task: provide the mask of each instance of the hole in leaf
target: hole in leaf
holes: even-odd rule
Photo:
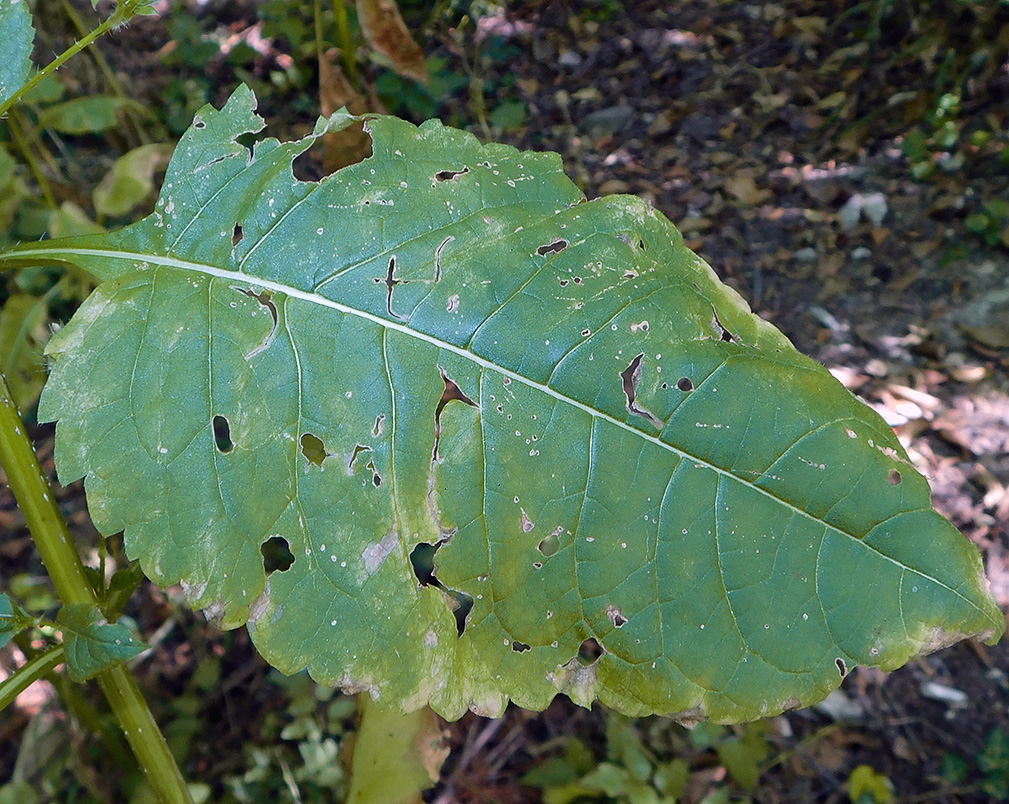
[[[279,536],[272,536],[261,545],[260,549],[264,562],[264,569],[268,575],[276,571],[285,572],[293,565],[295,558],[290,549],[288,541],[284,538]]]
[[[376,277],[372,280],[377,284],[383,284],[386,286],[387,300],[387,312],[392,317],[403,321],[403,317],[396,314],[393,310],[392,306],[393,292],[396,286],[400,284],[407,284],[409,280],[402,280],[395,277],[396,263],[396,259],[393,255],[388,263],[387,273],[385,278]]]
[[[433,454],[433,460],[436,462],[440,460],[441,415],[446,405],[452,401],[460,401],[471,407],[478,407],[474,401],[460,389],[458,385],[439,367],[439,371],[444,383],[444,390],[435,412],[435,442]]]
[[[375,487],[381,486],[382,482],[382,478],[378,473],[373,460],[370,460],[366,467],[368,469],[372,472],[372,482]]]
[[[643,239],[639,239],[637,243],[637,248],[642,251],[647,249],[647,245]]]
[[[231,288],[256,301],[271,314],[273,322],[272,330],[261,344],[244,356],[248,360],[269,348],[276,336],[279,326],[279,319],[276,305],[272,300],[273,292],[265,289],[257,293],[251,288],[245,288],[232,285]]]
[[[382,435],[384,428],[384,422],[386,418],[385,414],[381,414],[376,417],[375,423],[372,432],[373,435],[377,437]]]
[[[888,480],[891,485],[899,485],[902,481],[902,477],[900,473],[897,469],[891,469],[888,474]]]
[[[226,417],[216,414],[213,418],[213,430],[216,448],[220,452],[224,454],[230,453],[234,447],[230,433],[230,423]]]
[[[613,604],[608,604],[605,610],[606,615],[613,623],[616,628],[621,628],[629,621],[622,613],[621,609]]]
[[[474,606],[474,601],[472,596],[460,591],[448,588],[438,580],[435,574],[435,553],[445,542],[439,542],[438,544],[420,543],[411,552],[410,556],[411,566],[415,576],[422,587],[433,587],[442,592],[456,620],[457,632],[460,637],[464,633],[468,617]]]
[[[357,443],[348,460],[348,471],[353,474],[356,471],[354,465],[357,459],[362,453],[371,451],[370,446],[364,445]]]
[[[434,557],[438,547],[429,543],[420,543],[411,551],[410,558],[413,571],[421,586],[427,587],[438,582],[434,574]]]
[[[848,674],[848,669],[845,660],[840,657],[835,658],[835,664],[842,679]]]
[[[713,316],[712,325],[718,335],[720,340],[724,342],[735,342],[739,339],[725,327],[720,320],[713,304],[712,307]]]
[[[577,661],[584,666],[588,666],[594,664],[601,657],[603,650],[597,639],[589,638],[582,642],[577,655]]]
[[[460,170],[446,170],[440,171],[435,174],[434,179],[437,182],[442,182],[456,179],[469,173],[470,171],[469,167],[465,166]]]
[[[238,244],[243,240],[244,234],[241,224],[236,223],[233,230],[232,241],[233,247],[237,247]]]
[[[513,639],[511,646],[512,650],[518,653],[523,653],[531,649],[530,645]]]
[[[557,553],[560,548],[560,541],[557,534],[551,533],[538,543],[537,550],[546,557],[550,557]]]
[[[464,633],[469,615],[473,608],[474,602],[472,596],[456,590],[446,589],[445,592],[450,600],[450,604],[453,600],[456,604],[453,610],[457,627],[457,634],[461,637]]]
[[[541,246],[537,248],[536,253],[540,256],[545,256],[554,253],[558,253],[567,248],[571,244],[565,239],[557,239],[550,243]]]
[[[196,115],[193,119],[193,128],[200,130],[204,129],[206,126],[205,122],[200,116]]]
[[[633,414],[641,416],[660,429],[663,427],[662,422],[650,411],[635,402],[638,385],[642,376],[643,353],[639,353],[620,374],[624,393],[625,393],[627,409]]]
[[[448,236],[441,243],[436,250],[435,255],[435,271],[434,282],[437,283],[441,282],[442,277],[441,256],[444,249],[448,244],[455,240],[455,236]]]
[[[690,378],[686,377],[681,377],[676,384],[678,389],[684,392],[689,392],[694,390],[694,386]]]
[[[311,463],[317,466],[322,466],[323,462],[328,455],[324,442],[312,433],[307,432],[302,435],[300,440],[302,453]]]

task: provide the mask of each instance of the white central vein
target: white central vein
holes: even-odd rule
[[[127,261],[136,264],[159,265],[249,284],[366,320],[386,329],[394,331],[452,353],[486,369],[500,374],[584,412],[591,417],[604,421],[695,464],[732,479],[771,499],[795,514],[836,533],[853,539],[865,548],[893,564],[941,587],[981,611],[976,603],[938,579],[894,559],[850,533],[815,516],[769,491],[727,470],[693,455],[610,415],[564,394],[545,384],[537,382],[466,349],[409,326],[405,323],[387,319],[333,300],[319,294],[292,287],[283,283],[236,271],[223,269],[172,257],[106,249],[87,249],[81,248],[61,250],[43,247],[38,249],[18,249],[18,256],[38,256],[52,261],[64,253],[70,262],[76,262],[73,257],[81,255]]]

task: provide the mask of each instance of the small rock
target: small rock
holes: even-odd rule
[[[581,55],[574,51],[568,50],[564,50],[559,56],[557,60],[560,65],[573,68],[578,66],[582,63],[583,59]]]
[[[866,260],[872,258],[872,253],[869,248],[862,246],[858,246],[852,250],[851,255],[852,259],[857,260]]]
[[[838,212],[841,222],[845,229],[852,230],[863,217],[877,227],[882,223],[888,210],[888,203],[883,193],[877,192],[868,194],[856,194],[851,196]]]
[[[796,251],[795,254],[796,259],[803,262],[812,262],[817,260],[819,256],[818,251],[812,247],[805,247]]]
[[[634,116],[634,109],[626,105],[619,105],[598,110],[586,115],[582,122],[582,128],[594,136],[614,135],[626,128],[631,122]]]

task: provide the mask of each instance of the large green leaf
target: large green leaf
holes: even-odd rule
[[[886,425],[719,281],[664,217],[633,196],[585,201],[552,154],[521,153],[430,122],[418,128],[393,118],[370,119],[374,155],[315,184],[295,181],[290,165],[322,132],[351,122],[339,113],[299,143],[260,140],[251,153],[238,139],[262,128],[251,91],[242,88],[220,112],[205,106],[175,152],[154,214],[119,232],[25,246],[5,259],[74,261],[105,281],[47,347],[55,366],[41,402],[40,418],[57,420],[56,460],[64,483],[84,475],[94,522],[106,534],[125,529],[128,552],[158,584],[183,583],[194,604],[229,628],[246,623],[266,659],[287,673],[306,667],[319,681],[370,692],[392,708],[413,709],[427,702],[451,718],[467,710],[498,714],[508,700],[540,709],[560,690],[583,704],[596,698],[623,711],[743,721],[821,699],[858,663],[890,668],[970,634],[996,639],[1005,622],[987,591],[978,551],[930,507],[929,490]],[[411,553],[433,545],[436,579],[412,568]],[[279,554],[266,579],[262,549]]]
[[[0,42],[3,48],[3,57],[0,61],[0,103],[5,102],[28,81],[32,67],[30,60],[35,32],[33,26],[27,0],[0,0]]]

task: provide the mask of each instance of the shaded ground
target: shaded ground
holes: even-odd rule
[[[760,4],[640,0],[606,15],[609,4],[529,0],[482,21],[480,46],[436,23],[426,35],[427,51],[480,72],[480,53],[505,53],[486,64],[515,78],[489,91],[488,107],[518,97],[528,107],[528,122],[495,134],[521,147],[558,150],[572,176],[589,196],[623,191],[644,196],[680,226],[689,244],[802,350],[824,363],[892,423],[919,468],[932,482],[936,506],[981,547],[999,604],[1009,607],[1009,492],[1009,340],[1008,251],[986,250],[964,227],[964,203],[1007,194],[1006,174],[977,172],[921,183],[913,180],[893,135],[907,125],[884,110],[896,84],[905,90],[922,77],[887,51],[840,60],[835,54],[858,41],[857,31],[826,18],[839,5],[796,1]],[[903,801],[983,802],[991,796],[973,789],[949,793],[940,772],[945,753],[954,751],[971,762],[966,788],[981,778],[973,764],[994,727],[1009,728],[1009,642],[992,648],[965,642],[889,675],[857,669],[828,707],[777,717],[767,739],[773,749],[752,799],[762,802],[846,801],[845,784],[853,767],[865,762],[890,778]],[[188,688],[195,657],[220,655],[222,682],[199,716],[216,727],[196,734],[188,765],[194,777],[212,779],[235,770],[235,759],[265,713],[282,707],[243,631],[226,637],[170,606],[164,593],[145,587],[143,604],[133,612],[147,635],[177,619],[147,667],[148,679],[169,697]],[[518,777],[576,733],[602,755],[605,715],[558,700],[545,714],[511,710],[501,722],[468,717],[451,726],[452,753],[432,801],[540,801],[539,791],[519,785]],[[130,78],[129,93],[156,103],[168,80],[158,61],[172,48],[161,20],[142,20],[104,47],[108,57]],[[726,779],[715,753],[694,747],[682,735],[669,739],[692,763],[686,801],[696,802]],[[0,493],[0,529],[16,534],[2,541],[0,562],[33,568],[31,547],[5,488]],[[257,18],[253,4],[207,6],[201,26],[247,40]],[[1009,73],[989,82],[970,110],[1006,127]],[[79,487],[63,494],[64,507],[85,543],[93,543]],[[462,87],[441,105],[442,116],[475,123],[470,95]],[[210,68],[217,103],[229,93],[235,77],[219,59]],[[277,48],[266,47],[251,68],[262,77],[284,60]],[[871,206],[857,221],[845,221],[854,197]],[[283,116],[280,97],[264,101],[264,117]],[[282,124],[296,130],[311,118],[289,112]],[[21,723],[3,724],[0,741],[13,737]],[[664,727],[652,721],[639,726],[647,736]],[[850,98],[864,111],[839,114]],[[842,85],[845,97],[828,103]]]

